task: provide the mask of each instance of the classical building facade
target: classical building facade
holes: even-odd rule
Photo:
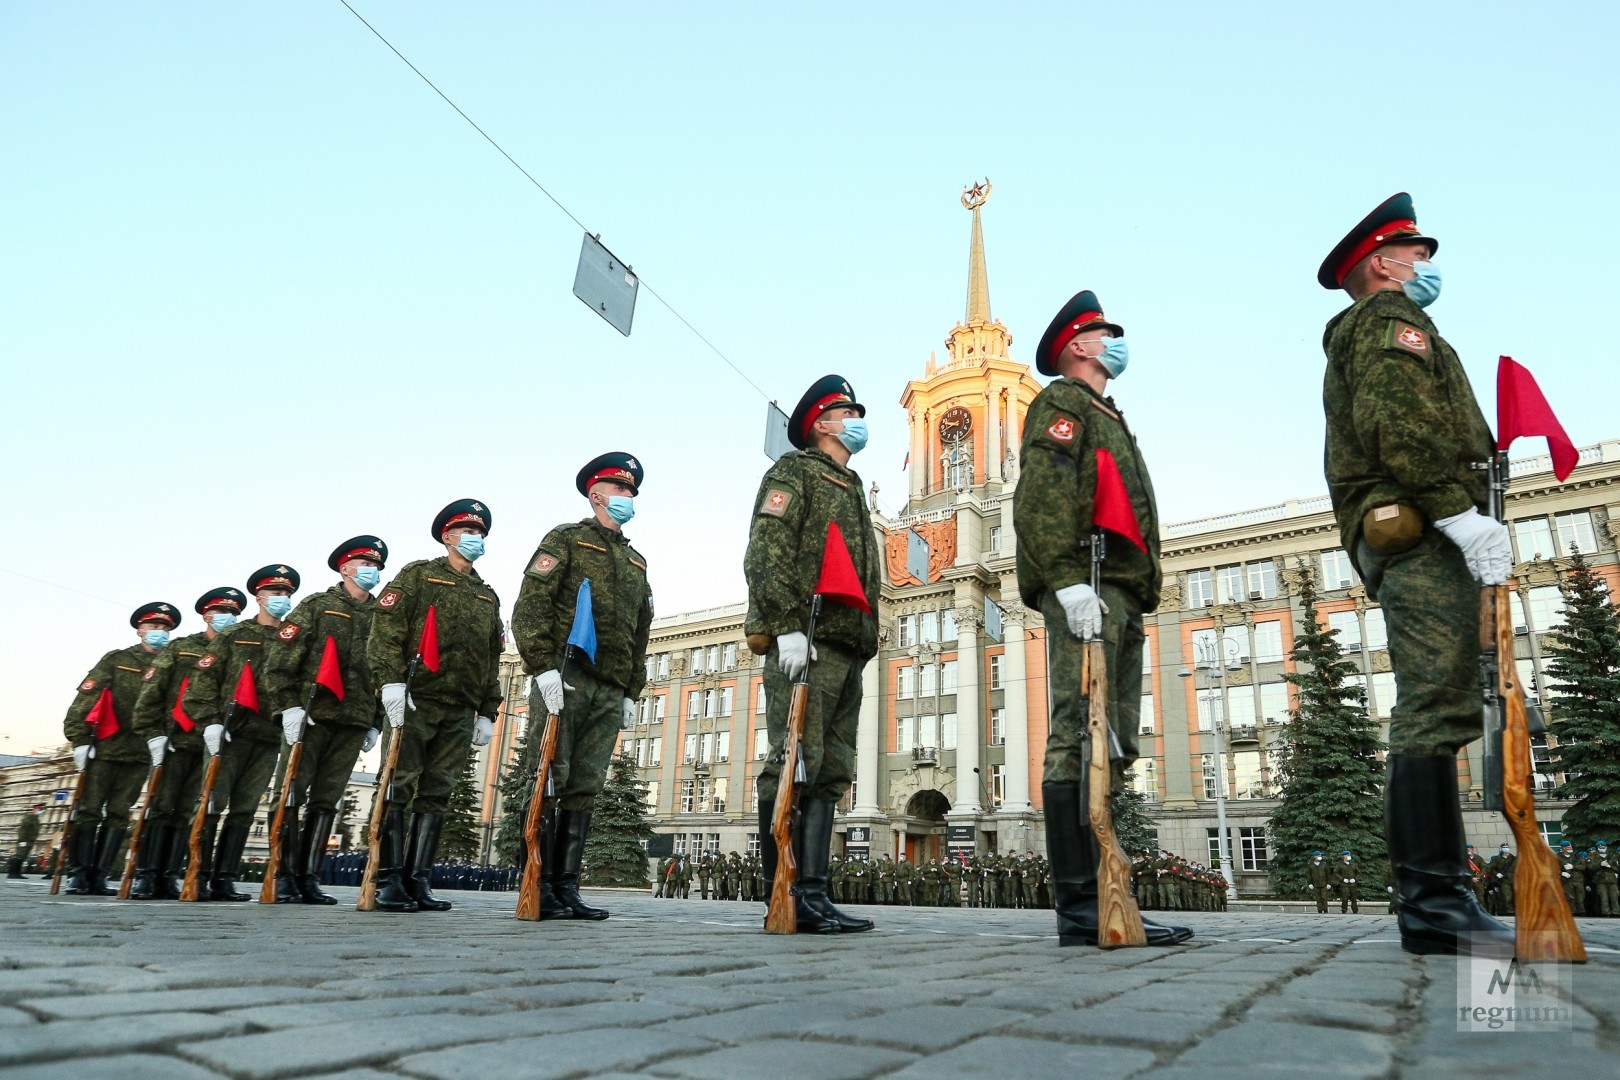
[[[907,501],[897,514],[873,514],[887,556],[880,611],[881,651],[865,671],[856,782],[837,819],[843,845],[851,853],[928,855],[965,850],[1029,850],[1045,844],[1038,800],[1048,712],[1044,625],[1017,600],[1012,512],[1023,418],[1041,384],[1011,355],[1012,335],[991,314],[980,217],[985,189],[963,196],[972,218],[966,313],[946,338],[947,360],[929,364],[900,394],[911,431]],[[1304,573],[1316,575],[1320,613],[1361,668],[1370,711],[1386,725],[1394,695],[1381,609],[1369,602],[1340,544],[1327,497],[1319,496],[1163,527],[1165,583],[1159,611],[1147,620],[1142,684],[1141,755],[1132,782],[1149,797],[1160,846],[1205,864],[1217,864],[1216,785],[1222,783],[1236,882],[1243,893],[1267,892],[1267,823],[1276,804],[1273,768],[1278,736],[1291,717],[1288,655],[1302,614],[1297,589]],[[655,619],[649,651],[647,688],[621,746],[640,766],[656,828],[679,850],[745,850],[758,843],[754,779],[766,753],[762,669],[743,644],[744,603]],[[1558,576],[1571,543],[1587,553],[1613,585],[1620,584],[1615,548],[1620,526],[1620,441],[1585,448],[1569,482],[1557,484],[1545,457],[1515,461],[1508,505],[1517,553],[1517,660],[1526,686],[1540,692],[1545,633],[1559,618]],[[1509,837],[1501,817],[1469,809],[1470,837],[1484,848]],[[1479,801],[1477,745],[1459,761],[1470,802]],[[1543,789],[1541,817],[1550,836],[1563,809]],[[908,549],[911,533],[928,543],[926,577]],[[1550,760],[1541,736],[1536,758]]]

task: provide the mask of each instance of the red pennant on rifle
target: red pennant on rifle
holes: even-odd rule
[[[869,613],[871,609],[852,559],[838,524],[834,522],[829,525],[820,574],[814,593]]]
[[[259,712],[259,701],[251,665],[251,661],[244,664],[233,693],[233,703],[242,708],[255,712]]]
[[[1562,483],[1578,464],[1579,452],[1556,417],[1532,374],[1525,368],[1507,356],[1500,356],[1497,381],[1498,435],[1497,450],[1507,450],[1515,438],[1526,436],[1542,436],[1546,438],[1556,477]]]
[[[325,643],[322,658],[315,680],[316,684],[325,687],[339,700],[344,700],[345,693],[335,639],[328,634]]]
[[[1119,534],[1145,553],[1148,549],[1143,537],[1122,476],[1110,451],[1099,447],[1096,451],[1097,479],[1093,505],[1093,525]]]
[[[436,605],[430,605],[425,618],[417,652],[422,662],[430,671],[437,672],[440,667],[440,659],[436,621]]]
[[[119,725],[114,708],[113,701],[110,689],[103,689],[95,705],[87,716],[85,722],[94,738],[99,741],[107,738],[119,731]]]
[[[195,723],[185,712],[183,706],[184,697],[189,686],[190,676],[185,676],[177,693],[174,705],[171,711],[171,716],[183,732],[191,732],[195,727]]]

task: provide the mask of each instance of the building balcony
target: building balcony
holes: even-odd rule
[[[1230,743],[1236,745],[1259,742],[1258,728],[1252,724],[1234,724],[1230,730]]]
[[[940,752],[937,747],[918,746],[913,748],[911,752],[913,766],[928,765],[938,765]]]

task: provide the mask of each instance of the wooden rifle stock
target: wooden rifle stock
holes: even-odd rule
[[[141,815],[136,819],[130,838],[126,860],[126,865],[117,895],[118,899],[129,899],[138,862],[138,855],[146,823],[150,815],[152,801],[159,789],[164,766],[160,764],[152,769],[146,789]]]
[[[64,870],[69,856],[69,847],[74,829],[77,809],[84,791],[89,764],[87,760],[85,769],[79,771],[68,809],[67,816],[59,842],[56,865],[49,892],[52,896],[59,893]]]
[[[515,915],[518,920],[537,921],[541,919],[540,882],[543,867],[541,838],[545,795],[555,754],[561,716],[551,713],[547,718],[538,761],[534,788],[526,816],[524,830],[525,860]]]
[[[220,753],[212,755],[206,769],[196,813],[189,832],[187,869],[179,899],[183,901],[196,901],[200,899],[200,873],[203,860],[203,841],[207,819],[223,751],[223,743]]]
[[[1087,643],[1082,654],[1082,686],[1088,698],[1087,719],[1089,744],[1087,813],[1100,855],[1098,871],[1098,947],[1105,949],[1146,946],[1146,935],[1140,914],[1130,890],[1131,864],[1116,837],[1111,814],[1112,777],[1110,728],[1107,715],[1108,681],[1104,649],[1100,638]]]
[[[403,737],[404,727],[403,722],[399,728],[389,728],[389,746],[382,771],[378,774],[368,831],[368,857],[362,876],[356,910],[373,912],[376,908],[377,887],[376,878],[381,852],[380,833],[386,813],[386,805],[396,769]],[[419,651],[413,657],[408,667],[405,682],[404,707],[408,712],[411,707],[410,691],[421,656]]]
[[[1585,963],[1588,957],[1562,889],[1558,859],[1539,832],[1533,796],[1533,763],[1525,699],[1513,659],[1513,628],[1506,584],[1481,589],[1481,623],[1482,649],[1495,653],[1498,691],[1502,713],[1501,786],[1504,810],[1518,851],[1515,873],[1515,957],[1524,962],[1551,961]]]
[[[797,867],[792,848],[792,816],[797,795],[796,783],[801,757],[800,743],[810,688],[806,679],[794,684],[787,720],[782,764],[773,811],[771,837],[776,846],[777,860],[765,924],[765,932],[773,934],[797,934],[796,901],[793,892],[797,877]]]
[[[270,826],[269,850],[263,873],[263,879],[258,899],[259,904],[274,904],[276,900],[276,879],[283,856],[282,839],[288,806],[293,796],[293,789],[304,745],[301,737],[299,742],[291,747],[281,787],[280,798]]]

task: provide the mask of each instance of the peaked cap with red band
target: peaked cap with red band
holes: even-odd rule
[[[172,628],[178,625],[181,615],[180,610],[167,603],[154,601],[137,607],[130,618],[130,626],[137,629],[142,623],[153,622],[165,622]]]
[[[253,594],[263,589],[284,588],[294,593],[298,590],[301,579],[297,571],[285,564],[274,564],[260,568],[248,577],[246,588],[248,593]]]
[[[487,535],[492,525],[492,515],[485,503],[472,499],[460,499],[444,507],[434,519],[432,527],[432,535],[435,542],[442,543],[445,530],[455,527],[470,526],[479,528]]]
[[[342,564],[351,559],[368,559],[377,562],[379,569],[385,566],[388,552],[387,545],[380,538],[370,535],[360,535],[345,541],[334,550],[328,560],[328,567],[334,571],[340,571]]]
[[[793,446],[802,450],[811,445],[810,428],[828,410],[837,407],[852,407],[860,417],[866,417],[866,407],[858,402],[848,381],[842,376],[830,374],[816,381],[803,395],[789,418],[788,437]]]
[[[196,602],[193,609],[199,614],[205,614],[213,610],[225,610],[239,615],[244,609],[247,599],[241,591],[231,587],[219,587],[204,593]]]
[[[1096,295],[1091,290],[1083,290],[1071,298],[1053,319],[1043,334],[1037,347],[1036,358],[1037,367],[1042,375],[1058,376],[1055,360],[1073,338],[1083,331],[1100,327],[1109,330],[1114,337],[1124,337],[1123,327],[1106,320]]]
[[[1325,289],[1334,290],[1341,288],[1348,273],[1363,259],[1384,245],[1394,243],[1427,243],[1432,253],[1438,249],[1438,241],[1419,232],[1411,197],[1407,192],[1399,192],[1383,202],[1343,238],[1328,255],[1319,268],[1318,281]]]
[[[589,489],[596,482],[609,481],[622,484],[630,488],[633,495],[639,494],[639,488],[644,478],[644,470],[637,458],[625,452],[609,452],[590,460],[577,474],[576,487],[581,495],[588,495]]]

